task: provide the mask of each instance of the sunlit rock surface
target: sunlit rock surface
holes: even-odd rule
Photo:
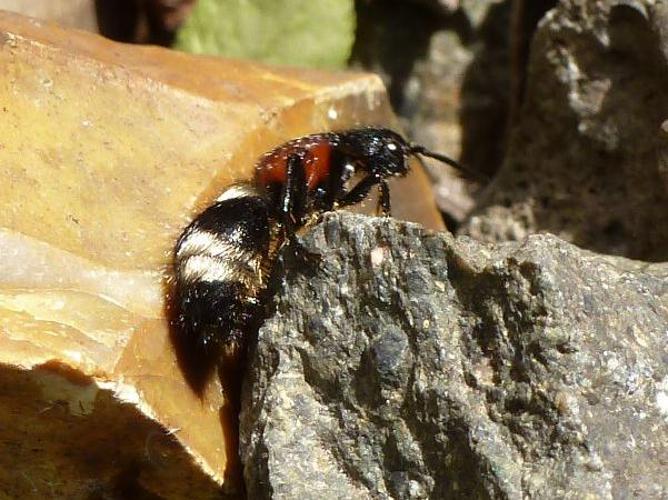
[[[317,266],[305,266],[285,254],[285,272],[277,285],[274,312],[259,331],[257,345],[250,354],[239,433],[249,498],[352,499],[587,499],[666,498],[668,445],[668,264],[650,264],[594,254],[547,234],[530,236],[525,241],[490,245],[444,233],[430,233],[418,225],[352,215],[331,214],[302,240],[305,247],[322,255]]]
[[[171,248],[181,229],[232,180],[251,176],[254,159],[276,144],[307,133],[362,124],[391,124],[393,120],[380,80],[368,75],[271,68],[252,63],[191,56],[162,49],[116,44],[90,34],[65,30],[12,14],[0,13],[0,293],[1,439],[9,446],[0,455],[11,462],[0,468],[0,487],[18,497],[38,495],[78,498],[92,492],[145,490],[164,495],[173,481],[184,480],[199,499],[216,493],[225,476],[235,478],[229,425],[225,423],[221,385],[215,376],[199,399],[184,380],[169,339],[164,307]],[[394,198],[395,214],[441,228],[422,173],[416,170]]]

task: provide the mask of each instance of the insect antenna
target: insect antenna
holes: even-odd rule
[[[466,174],[481,181],[485,181],[489,180],[486,176],[478,172],[476,172],[461,164],[455,160],[445,155],[433,152],[425,148],[424,146],[411,144],[410,147],[410,152],[413,154],[417,154],[434,159],[442,163],[449,165]]]

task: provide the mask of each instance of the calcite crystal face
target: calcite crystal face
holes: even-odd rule
[[[74,498],[86,491],[132,491],[135,487],[160,494],[185,481],[203,499],[236,473],[230,468],[235,441],[224,419],[225,396],[215,375],[199,398],[184,379],[169,338],[166,305],[172,247],[181,229],[232,180],[250,178],[256,157],[288,139],[315,132],[365,124],[392,125],[393,119],[380,81],[371,75],[271,68],[253,63],[191,56],[159,48],[126,46],[81,32],[65,30],[27,18],[0,12],[0,409],[0,435],[12,450],[0,459],[0,486],[18,497],[39,494]],[[419,168],[393,192],[395,215],[440,229],[440,221]]]

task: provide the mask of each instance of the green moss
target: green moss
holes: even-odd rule
[[[191,15],[177,35],[175,48],[189,52],[258,60],[269,63],[322,68],[337,68],[346,65],[354,39],[355,15],[353,0],[199,0]]]

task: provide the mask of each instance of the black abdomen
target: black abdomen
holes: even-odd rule
[[[259,311],[261,295],[266,285],[267,271],[273,253],[276,225],[266,199],[250,184],[237,184],[227,189],[214,204],[201,213],[184,231],[175,247],[175,263],[176,285],[174,301],[177,312],[178,329],[183,341],[207,355],[215,355],[221,347],[236,347],[242,344],[248,327]]]

